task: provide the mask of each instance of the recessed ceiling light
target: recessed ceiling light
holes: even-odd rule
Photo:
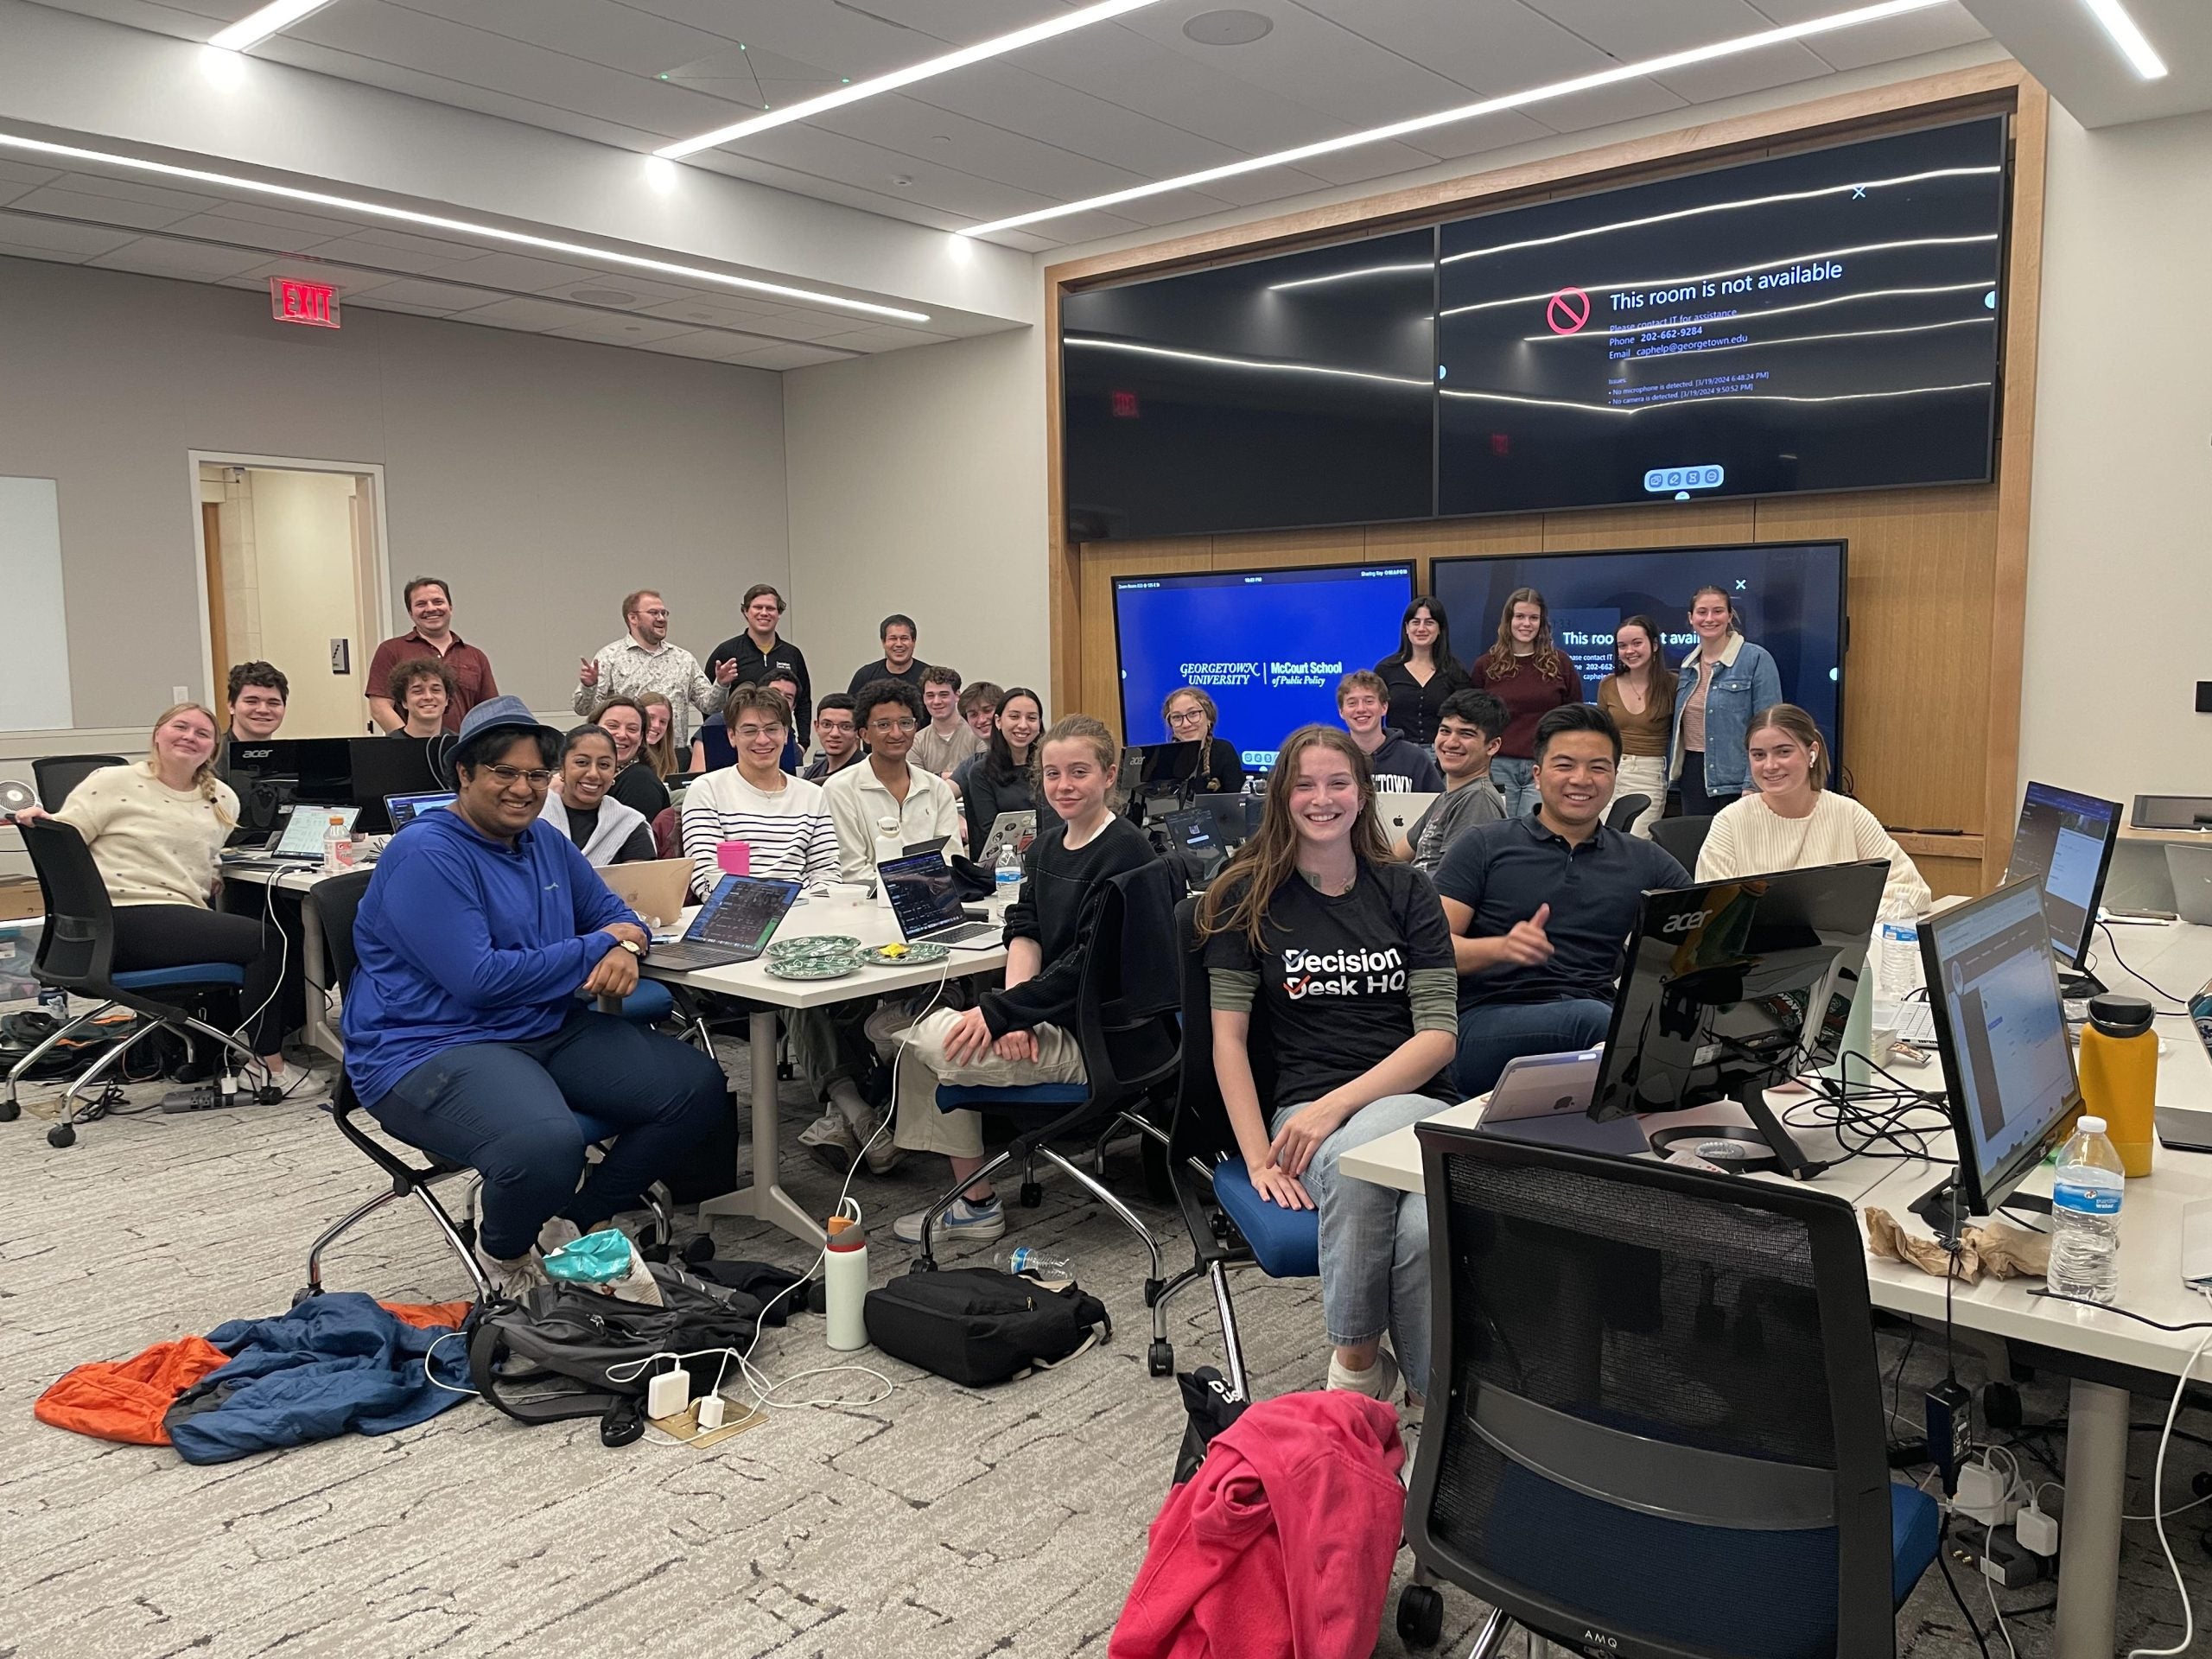
[[[226,50],[243,51],[330,4],[333,0],[275,0],[223,29],[210,38],[209,44]]]
[[[607,288],[583,288],[571,291],[571,297],[580,301],[598,305],[621,306],[635,303],[639,296],[630,292]]]
[[[956,232],[968,237],[982,236],[1267,169],[1290,166],[1319,156],[1390,140],[1446,125],[1790,41],[1853,28],[1946,3],[1948,0],[1881,0],[1877,3],[1624,65],[1592,73],[1153,182],[977,225]]]
[[[614,265],[915,323],[929,321],[929,314],[681,264],[350,197],[242,176],[0,132],[0,149],[100,164],[166,178],[195,181],[279,199],[339,209],[377,219],[457,232],[511,245],[565,253],[596,264]]]
[[[2170,73],[2166,65],[2119,0],[2084,0],[2085,4],[2140,78],[2149,80],[2162,78]]]
[[[1183,26],[1184,35],[1199,44],[1218,47],[1230,47],[1253,43],[1272,31],[1273,21],[1264,14],[1248,10],[1229,9],[1202,13],[1191,17]]]
[[[680,159],[750,135],[884,93],[1154,4],[1159,0],[1100,0],[1096,3],[1054,16],[1034,25],[855,84],[842,85],[836,91],[667,145],[654,153],[670,159]]]

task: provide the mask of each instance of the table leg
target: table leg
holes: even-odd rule
[[[342,1044],[328,1022],[322,988],[329,980],[321,926],[313,903],[302,902],[300,907],[302,920],[300,944],[302,972],[305,981],[305,1015],[302,1034],[307,1045],[334,1058],[343,1060]]]
[[[2115,1645],[2117,1571],[2120,1544],[2131,1395],[2125,1389],[2078,1379],[2071,1383],[2067,1440],[2063,1546],[2060,1563],[2052,1652],[2055,1659],[2111,1659]]]
[[[749,1034],[753,1108],[753,1181],[748,1186],[701,1204],[701,1217],[741,1217],[769,1222],[816,1248],[826,1242],[824,1230],[785,1190],[779,1181],[779,1127],[777,1064],[778,1022],[773,1009],[761,1008],[753,1011]]]

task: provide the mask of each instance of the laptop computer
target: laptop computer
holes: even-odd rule
[[[332,817],[341,819],[347,836],[351,836],[359,810],[349,806],[327,806],[302,804],[290,812],[281,829],[262,847],[244,849],[242,857],[234,853],[226,855],[232,863],[269,861],[287,864],[311,864],[320,862],[323,855],[323,836]]]
[[[1004,928],[995,924],[966,921],[952,872],[940,852],[932,851],[884,862],[877,871],[904,938],[907,943],[928,942],[961,950],[986,950],[999,948]]]
[[[692,866],[687,859],[639,861],[601,868],[600,873],[608,888],[645,922],[650,932],[672,929],[678,922],[689,895]]]
[[[801,893],[798,882],[727,875],[721,878],[678,942],[653,945],[650,958],[656,966],[688,971],[738,964],[759,957]]]
[[[1386,839],[1392,842],[1409,838],[1414,825],[1442,796],[1435,792],[1417,791],[1403,793],[1377,794],[1376,802]]]
[[[1509,1061],[1484,1107],[1478,1127],[1485,1132],[1544,1145],[1627,1156],[1648,1153],[1650,1144],[1634,1116],[1599,1122],[1589,1118],[1589,1108],[1601,1068],[1602,1047],[1518,1058]]]
[[[422,813],[450,806],[456,798],[453,791],[387,795],[383,799],[391,830],[395,833]]]
[[[1025,851],[1037,833],[1037,813],[1033,810],[1001,811],[995,819],[990,830],[982,847],[976,861],[987,868],[994,866],[1002,847],[1011,839],[1018,852]]]

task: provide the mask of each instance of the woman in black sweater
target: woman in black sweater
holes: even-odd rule
[[[1185,685],[1171,693],[1163,704],[1162,715],[1172,744],[1196,743],[1200,746],[1191,759],[1173,751],[1147,770],[1144,781],[1147,785],[1176,783],[1195,779],[1195,791],[1232,794],[1243,791],[1247,774],[1236,747],[1214,734],[1219,709],[1209,694],[1197,687]]]
[[[1388,691],[1387,726],[1414,744],[1432,750],[1443,703],[1454,692],[1471,687],[1475,681],[1452,653],[1446,611],[1437,600],[1425,595],[1414,599],[1402,616],[1399,650],[1376,664],[1375,672],[1383,679]]]
[[[1009,688],[1001,701],[987,749],[971,770],[963,791],[969,855],[977,857],[1000,812],[1037,811],[1040,831],[1052,816],[1045,810],[1039,787],[1039,732],[1042,727],[1040,699],[1028,688]]]
[[[1112,793],[1120,750],[1106,726],[1079,714],[1058,721],[1038,747],[1042,791],[1057,819],[1040,832],[1025,856],[1023,887],[1007,916],[1005,988],[982,993],[977,1007],[962,1013],[939,1009],[907,1026],[887,1008],[869,1020],[868,1030],[889,1060],[905,1046],[898,1067],[896,1142],[902,1149],[946,1153],[957,1179],[974,1176],[985,1161],[978,1114],[939,1111],[934,1100],[939,1083],[993,1086],[1082,1080],[1081,1050],[1072,1030],[1084,963],[1077,944],[1090,897],[1100,883],[1150,863],[1154,855],[1142,832],[1113,810]],[[935,1236],[984,1243],[1002,1235],[1005,1214],[988,1187],[972,1186],[938,1220]],[[918,1211],[894,1223],[895,1236],[918,1243],[922,1213]]]

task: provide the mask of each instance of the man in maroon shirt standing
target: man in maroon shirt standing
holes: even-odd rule
[[[418,576],[406,584],[403,598],[416,627],[407,634],[383,641],[377,648],[369,667],[367,698],[371,717],[378,729],[388,733],[404,725],[405,717],[385,694],[392,669],[404,659],[429,657],[442,658],[454,679],[455,689],[447,705],[443,721],[447,731],[457,731],[468,709],[499,695],[492,666],[484,652],[466,643],[451,629],[452,605],[448,584],[442,578]]]

